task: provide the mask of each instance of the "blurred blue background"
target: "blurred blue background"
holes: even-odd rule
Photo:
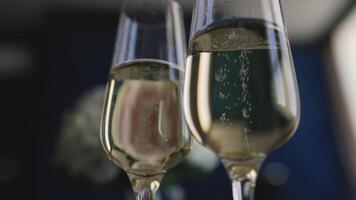
[[[71,111],[81,97],[97,86],[105,84],[110,65],[119,12],[119,4],[103,0],[101,7],[91,1],[84,3],[80,1],[73,4],[54,1],[53,5],[41,5],[39,0],[32,0],[29,7],[20,6],[18,13],[24,12],[24,17],[4,14],[0,21],[4,26],[0,26],[0,80],[3,93],[1,100],[2,138],[0,142],[0,199],[19,199],[23,194],[28,199],[48,200],[77,199],[96,200],[129,199],[131,191],[124,173],[115,174],[115,178],[104,183],[90,181],[81,174],[69,173],[65,167],[56,164],[57,143],[62,129],[65,114]],[[310,22],[305,22],[305,33],[299,29],[305,21],[298,21],[288,14],[304,7],[285,1],[285,13],[290,32],[293,56],[300,90],[302,111],[301,121],[298,131],[290,141],[271,154],[262,166],[256,190],[256,199],[272,200],[313,200],[317,199],[330,200],[340,199],[347,200],[355,199],[354,178],[348,169],[356,169],[344,161],[349,159],[346,152],[350,148],[345,148],[340,137],[341,131],[337,122],[341,120],[335,110],[339,110],[333,99],[340,94],[332,91],[338,85],[327,69],[332,65],[336,65],[331,58],[333,54],[331,42],[336,29],[351,12],[355,12],[354,1],[339,1],[340,7],[338,12],[330,12],[331,19],[324,17],[324,27],[316,27]],[[208,199],[221,200],[232,199],[231,186],[223,168],[220,164],[209,172],[201,173],[198,168],[180,167],[171,171],[172,175],[163,184],[158,199]],[[18,4],[4,1],[0,7],[15,10],[23,1],[17,0]],[[190,5],[185,3],[186,11],[186,31],[189,36],[190,20]],[[26,12],[33,13],[34,18],[26,19]],[[323,9],[315,7],[314,12],[323,11]],[[302,24],[298,28],[293,25],[297,23]],[[313,26],[313,31],[307,28]]]

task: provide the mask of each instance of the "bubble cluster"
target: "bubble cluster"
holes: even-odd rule
[[[224,122],[224,126],[225,125],[231,126],[232,124],[230,119],[228,118],[226,113],[222,113],[219,119],[220,119],[221,122]]]
[[[242,51],[238,59],[241,67],[239,70],[238,75],[241,82],[241,89],[242,93],[241,98],[237,99],[242,102],[243,107],[242,111],[242,115],[244,119],[249,120],[250,116],[249,112],[252,110],[252,106],[250,102],[251,95],[248,88],[248,84],[250,79],[249,76],[250,66],[250,62],[248,56],[249,51]]]
[[[215,80],[218,82],[224,82],[227,78],[227,72],[228,72],[226,68],[219,68],[217,72],[215,74]]]
[[[249,111],[245,108],[242,109],[242,114],[243,118],[248,119],[250,116]]]
[[[221,122],[222,121],[225,121],[226,119],[226,113],[222,113],[220,117]]]
[[[230,94],[230,93],[225,94],[221,92],[218,93],[218,98],[221,100],[225,100],[229,98]]]
[[[241,66],[238,72],[238,76],[240,81],[241,81],[241,97],[238,98],[238,100],[242,106],[241,112],[242,118],[248,122],[248,124],[252,125],[253,123],[252,119],[251,118],[252,105],[250,101],[252,97],[248,88],[249,86],[250,76],[249,78],[250,64],[251,66],[248,55],[251,51],[243,50],[238,58],[240,66]],[[252,131],[248,128],[244,128],[245,134],[245,142],[247,146],[247,149],[250,150],[249,139],[249,133]]]
[[[216,82],[220,84],[221,88],[225,88],[230,85],[230,81],[229,74],[230,74],[229,63],[230,58],[228,53],[220,52],[218,52],[217,55],[219,58],[223,58],[224,62],[225,61],[223,65],[222,64],[214,74]],[[221,113],[219,119],[222,123],[223,121],[224,126],[230,126],[232,125],[231,121],[228,117],[228,113],[230,113],[232,108],[227,105],[222,109],[226,112]],[[220,101],[225,101],[225,103],[221,102],[223,105],[225,104],[229,102],[227,101],[230,97],[230,93],[226,92],[225,93],[223,89],[222,90],[218,92],[217,97]]]
[[[232,126],[232,121],[228,118],[234,109],[238,108],[238,112],[240,112],[241,119],[250,125],[254,124],[251,118],[252,105],[251,102],[251,96],[249,88],[251,65],[248,54],[252,52],[248,50],[242,50],[232,56],[227,52],[217,52],[217,57],[225,62],[219,66],[214,75],[215,81],[219,84],[220,90],[217,95],[217,97],[221,102],[223,107],[219,117],[220,121],[224,123],[225,126]],[[228,99],[231,98],[230,94],[223,91],[227,90],[232,91],[233,88],[240,92],[240,93],[233,102],[229,102]],[[248,144],[248,135],[250,131],[249,129],[246,129],[246,144]],[[236,33],[231,33],[230,38],[237,37]],[[231,73],[230,70],[238,70]]]

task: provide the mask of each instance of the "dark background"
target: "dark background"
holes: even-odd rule
[[[79,7],[70,9],[56,8],[44,13],[44,18],[34,25],[11,28],[10,26],[0,27],[0,45],[7,47],[11,45],[26,49],[25,54],[21,54],[28,63],[16,73],[1,70],[0,82],[1,94],[1,118],[2,136],[0,140],[0,199],[31,199],[46,200],[79,199],[121,199],[129,188],[119,181],[100,186],[89,184],[84,180],[69,177],[53,164],[54,145],[58,137],[62,116],[85,91],[97,85],[104,85],[110,65],[118,20],[118,15],[114,13],[88,11]],[[321,199],[326,200],[342,199],[347,200],[353,199],[351,195],[355,190],[351,185],[341,161],[341,153],[336,142],[337,131],[328,82],[325,70],[326,62],[325,57],[331,32],[323,34],[318,41],[306,43],[292,42],[292,49],[300,90],[302,110],[301,123],[295,136],[285,145],[270,155],[262,167],[257,186],[256,199],[307,200]],[[185,199],[232,199],[230,184],[223,168],[219,166],[210,175],[199,178],[184,177],[180,184],[185,190]],[[283,185],[274,185],[269,182],[264,174],[269,163],[282,163],[289,173],[288,179]],[[189,33],[190,15],[186,15],[186,29]],[[337,21],[342,21],[342,15]],[[119,177],[125,180],[125,175]]]

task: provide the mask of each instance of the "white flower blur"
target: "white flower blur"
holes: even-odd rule
[[[55,163],[65,168],[71,176],[83,177],[95,184],[105,184],[115,179],[120,171],[120,169],[111,162],[106,156],[102,148],[99,135],[100,131],[100,120],[105,90],[103,86],[98,86],[89,91],[79,98],[73,107],[64,116],[61,130],[57,142],[55,159]]]

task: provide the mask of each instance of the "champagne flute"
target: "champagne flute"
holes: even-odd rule
[[[291,53],[282,14],[279,0],[196,0],[193,15],[191,33],[188,52],[184,97],[184,110],[188,126],[192,133],[198,141],[218,155],[225,167],[232,182],[234,200],[252,200],[258,171],[263,161],[268,154],[288,140],[294,133],[299,123],[300,113],[299,95]]]
[[[182,99],[184,78],[185,50],[185,41],[183,21],[180,5],[175,0],[128,0],[123,3],[113,59],[113,64],[109,76],[107,85],[106,98],[104,105],[102,118],[101,139],[104,150],[110,159],[127,173],[131,182],[137,200],[149,200],[153,199],[163,177],[167,170],[182,161],[190,149],[190,137],[183,119]]]

